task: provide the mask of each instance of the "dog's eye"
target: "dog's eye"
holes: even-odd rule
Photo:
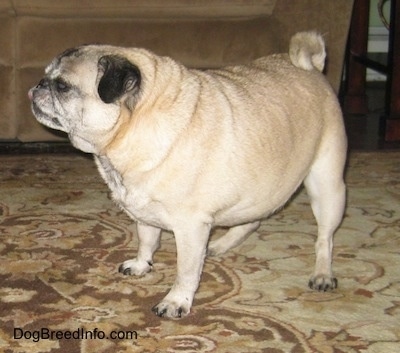
[[[62,92],[68,92],[70,89],[71,88],[65,81],[61,80],[56,80],[55,84],[57,91]]]

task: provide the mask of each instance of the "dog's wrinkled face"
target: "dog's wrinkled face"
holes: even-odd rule
[[[48,127],[66,132],[74,146],[86,152],[96,153],[98,144],[102,142],[118,121],[122,101],[132,107],[132,101],[139,91],[141,77],[139,68],[122,56],[114,53],[108,47],[96,46],[85,46],[67,50],[53,61],[45,70],[45,75],[38,85],[29,91],[29,97],[32,103],[32,110],[38,121]],[[127,102],[128,94],[131,100]]]

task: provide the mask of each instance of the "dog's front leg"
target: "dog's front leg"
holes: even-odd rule
[[[144,224],[138,223],[137,226],[139,244],[138,249],[137,257],[133,259],[125,261],[119,268],[119,272],[123,273],[125,275],[131,275],[142,276],[148,272],[151,271],[153,262],[153,255],[155,251],[159,248],[159,244],[161,232],[161,229],[150,226]]]
[[[207,224],[200,224],[194,227],[178,229],[174,232],[177,250],[177,276],[174,284],[170,291],[167,295],[158,305],[154,306],[152,310],[159,316],[163,316],[173,318],[179,318],[188,314],[192,304],[194,295],[198,287],[206,253],[206,248],[211,226]]]

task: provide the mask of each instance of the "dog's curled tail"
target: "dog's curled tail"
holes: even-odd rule
[[[310,71],[314,69],[314,68],[322,72],[325,64],[326,53],[325,48],[325,44],[323,39],[321,35],[315,32],[311,31],[312,32],[300,32],[294,35],[291,39],[289,47],[289,54],[292,64],[302,69]]]

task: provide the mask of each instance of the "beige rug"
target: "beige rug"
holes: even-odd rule
[[[398,353],[400,347],[400,152],[351,153],[347,174],[348,204],[345,219],[335,238],[334,269],[340,287],[331,293],[317,293],[308,289],[307,282],[313,269],[316,226],[304,190],[280,212],[264,222],[260,230],[238,248],[219,258],[208,258],[191,315],[181,320],[162,319],[153,315],[150,308],[164,296],[174,279],[175,267],[175,249],[173,236],[165,232],[161,250],[156,254],[154,272],[142,278],[126,277],[116,271],[121,262],[134,256],[137,246],[134,226],[127,216],[112,203],[91,159],[80,155],[0,156],[0,352],[212,352],[222,353],[249,352],[293,353],[310,352],[337,353],[367,352],[372,353]]]

